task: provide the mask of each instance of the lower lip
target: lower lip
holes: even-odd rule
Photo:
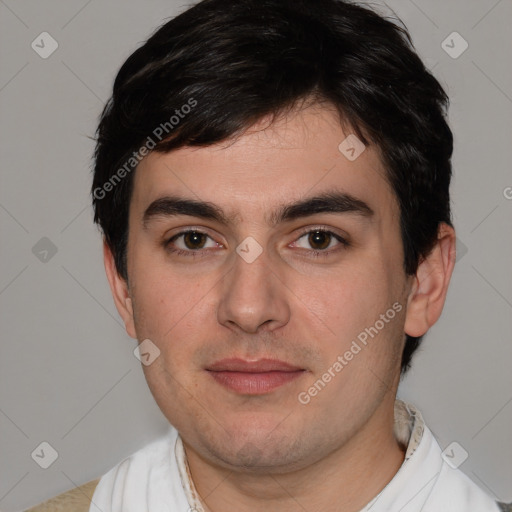
[[[210,371],[211,376],[219,383],[229,389],[241,394],[252,395],[259,395],[269,393],[277,388],[294,380],[301,376],[305,372],[302,370],[289,372],[276,371],[257,373],[226,371]]]

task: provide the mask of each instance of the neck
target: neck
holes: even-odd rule
[[[286,473],[269,471],[266,475],[257,475],[224,468],[205,460],[190,446],[183,441],[193,482],[206,512],[219,512],[236,508],[237,512],[267,512],[274,509],[286,512],[320,511],[325,512],[357,512],[375,497],[390,481],[403,463],[405,453],[393,434],[393,407],[386,406],[378,409],[364,427],[348,442],[336,449],[326,457],[304,468]]]

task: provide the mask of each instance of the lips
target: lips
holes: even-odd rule
[[[214,380],[218,383],[236,393],[248,395],[256,395],[267,394],[284,385],[300,377],[305,373],[304,369],[279,360],[271,359],[260,359],[255,361],[251,361],[235,358],[219,360],[205,368]]]
[[[288,372],[302,370],[302,368],[297,367],[282,361],[273,359],[260,359],[255,361],[251,361],[235,358],[219,360],[206,368],[207,370],[214,371],[230,371],[235,372],[258,373],[275,371]]]

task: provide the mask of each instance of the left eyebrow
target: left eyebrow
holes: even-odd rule
[[[276,211],[272,213],[269,220],[269,224],[274,226],[280,223],[310,216],[321,213],[331,213],[335,214],[352,213],[360,216],[364,218],[371,218],[374,214],[373,209],[364,201],[344,192],[334,191],[336,192],[328,192],[312,197],[307,198],[281,207]]]
[[[364,201],[344,192],[336,191],[321,194],[278,207],[267,219],[267,223],[273,227],[283,222],[287,222],[321,213],[332,213],[336,214],[351,213],[370,219],[374,214],[373,209]],[[228,225],[233,222],[233,218],[227,215],[219,206],[212,203],[174,196],[166,196],[153,201],[143,213],[143,224],[145,228],[152,218],[159,217],[169,217],[183,215],[212,220],[224,225]]]

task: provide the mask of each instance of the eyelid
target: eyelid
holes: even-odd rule
[[[323,225],[317,225],[315,226],[307,226],[300,229],[299,233],[294,239],[292,243],[296,242],[305,235],[313,232],[320,231],[331,235],[338,241],[340,246],[348,247],[350,244],[350,240],[348,236],[344,234],[339,234],[335,228]],[[225,245],[216,241],[213,236],[211,236],[207,229],[193,226],[189,226],[171,236],[164,239],[164,247],[168,247],[170,243],[190,232],[198,233],[204,235],[209,238],[221,247]],[[170,252],[190,253],[196,255],[207,252],[210,252],[211,248],[192,250],[194,249],[178,249],[170,250]],[[327,255],[337,251],[338,249],[319,250],[299,248],[312,253],[319,253]]]
[[[197,226],[188,226],[183,228],[179,231],[169,236],[168,232],[165,233],[163,237],[166,242],[168,242],[182,235],[192,232],[203,234],[213,239],[214,238],[208,228],[201,227]]]
[[[338,236],[348,241],[348,236],[344,234],[340,234],[332,228],[324,225],[314,225],[312,226],[307,226],[300,229],[298,234],[297,239],[313,231],[320,231],[333,234]],[[213,238],[207,229],[200,227],[191,226],[185,228],[181,231],[174,234],[170,237],[166,235],[164,237],[166,242],[172,241],[182,235],[186,234],[190,232],[196,232],[207,236],[213,239]]]
[[[213,241],[217,244],[223,248],[224,244],[220,242],[217,242],[213,236],[205,228],[193,227],[188,227],[176,233],[171,236],[166,236],[164,240],[164,245],[166,246],[177,239],[191,232],[200,234],[205,236]],[[199,250],[188,250],[188,252],[200,252],[205,250],[200,248]]]
[[[326,233],[330,235],[339,242],[337,246],[349,247],[351,243],[349,236],[345,234],[340,234],[336,229],[325,226],[319,225],[317,226],[309,226],[301,229],[300,233],[295,239],[292,243],[295,243],[299,240],[305,235],[309,234],[313,232],[321,232]],[[309,249],[303,249],[309,252],[316,253],[321,253],[327,255],[336,252],[340,247],[334,248],[321,250]]]
[[[338,236],[341,238],[348,240],[348,235],[339,233],[340,230],[324,225],[311,225],[313,226],[308,226],[300,229],[299,233],[300,233],[299,237],[305,234],[316,231],[320,231],[333,234]]]
[[[348,246],[351,240],[349,234],[341,230],[330,226],[322,225],[314,225],[312,226],[307,226],[299,230],[299,233],[296,237],[295,241],[307,234],[318,231],[330,234],[335,238],[340,241],[344,241]]]

